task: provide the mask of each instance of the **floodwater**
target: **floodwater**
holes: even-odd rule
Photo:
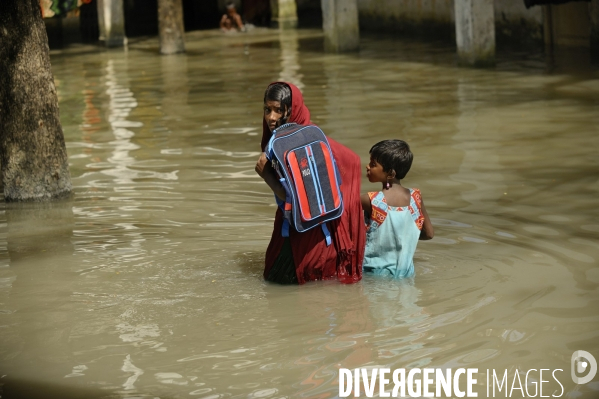
[[[512,397],[532,396],[540,384],[546,397],[599,398],[599,376],[587,385],[576,385],[570,377],[572,352],[583,349],[599,357],[599,72],[571,61],[561,68],[539,53],[498,53],[498,68],[483,70],[457,68],[452,45],[364,37],[360,54],[324,55],[320,32],[307,30],[287,33],[259,29],[247,34],[226,35],[213,31],[188,33],[186,55],[158,57],[156,38],[132,41],[127,50],[102,50],[90,45],[51,52],[75,194],[72,200],[48,205],[2,205],[0,232],[0,386],[3,397],[88,398],[333,398],[339,395],[338,368],[478,368],[476,392],[486,398],[487,369],[507,374]],[[253,170],[260,149],[262,94],[268,82],[287,79],[302,88],[314,122],[332,137],[358,152],[365,166],[370,146],[383,138],[401,138],[410,143],[416,158],[404,185],[421,189],[437,234],[432,241],[419,243],[414,280],[390,281],[369,277],[354,286],[322,281],[301,286],[277,286],[262,280],[263,255],[269,240],[275,208],[272,195]],[[363,179],[363,191],[378,189]],[[494,397],[507,397],[505,389]]]

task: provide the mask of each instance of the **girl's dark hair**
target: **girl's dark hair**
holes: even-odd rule
[[[383,167],[383,171],[387,172],[394,170],[396,174],[396,178],[400,180],[404,178],[410,169],[413,159],[413,155],[408,144],[402,140],[386,140],[376,143],[370,150],[370,156]]]
[[[267,101],[278,101],[280,104],[284,115],[281,119],[281,124],[287,123],[287,120],[290,115],[290,112],[292,104],[292,95],[291,90],[289,86],[283,83],[274,83],[269,86],[266,90],[264,96],[264,104]]]

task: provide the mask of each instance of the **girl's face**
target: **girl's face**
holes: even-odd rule
[[[388,173],[384,171],[382,166],[377,161],[370,157],[370,162],[366,167],[366,171],[369,182],[381,182],[383,183],[388,181]]]
[[[279,126],[282,118],[286,116],[286,110],[281,108],[280,102],[278,101],[267,100],[264,105],[264,118],[271,132]]]

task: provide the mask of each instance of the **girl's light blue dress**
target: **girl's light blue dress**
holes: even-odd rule
[[[372,207],[372,214],[366,218],[368,226],[363,267],[364,272],[396,278],[410,277],[414,275],[414,267],[413,258],[419,238],[424,220],[421,210],[421,198],[419,189],[410,189],[411,199],[410,206],[400,207],[389,206],[386,202],[383,192],[368,193]]]

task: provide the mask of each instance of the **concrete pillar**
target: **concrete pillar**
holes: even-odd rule
[[[99,32],[99,40],[107,47],[122,47],[125,42],[125,24],[123,4],[123,0],[97,0]]]
[[[325,39],[325,51],[332,52],[336,52],[355,51],[359,49],[359,44],[360,38],[357,0],[321,0],[321,4],[323,20],[323,28]]]
[[[277,27],[281,29],[293,29],[297,27],[298,18],[297,17],[297,8],[295,0],[270,0],[271,8],[271,24],[273,27]]]
[[[599,0],[591,0],[589,7],[590,18],[591,22],[591,34],[590,41],[591,59],[595,62],[599,61]]]
[[[165,55],[185,52],[184,37],[184,32],[183,11],[182,0],[158,0],[159,39],[160,45],[160,52]]]
[[[458,56],[460,65],[469,66],[490,66],[495,64],[495,33],[494,10],[494,0],[455,0],[454,4],[455,10],[455,15],[456,37]]]

